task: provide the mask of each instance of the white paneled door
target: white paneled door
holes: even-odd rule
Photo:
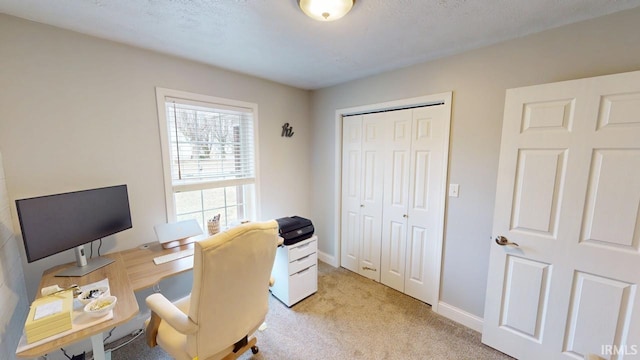
[[[346,268],[405,293],[427,303],[437,306],[443,234],[446,172],[447,167],[451,93],[434,95],[426,105],[405,109],[376,111],[362,115],[343,116],[341,240],[341,265]]]
[[[384,159],[383,154],[385,147],[386,122],[374,113],[373,115],[345,117],[343,124],[343,146],[342,211],[342,225],[341,234],[343,241],[341,249],[342,266],[376,281],[380,281],[380,249],[382,222],[382,207]]]
[[[433,289],[437,284],[437,278],[439,262],[439,243],[443,233],[444,203],[447,162],[449,124],[448,120],[449,116],[448,110],[443,106],[413,109],[410,182],[407,223],[407,238],[405,288],[405,293],[429,304],[435,304],[438,300]]]
[[[381,275],[381,283],[430,304],[437,302],[433,288],[435,284],[434,275],[437,274],[439,241],[441,234],[443,207],[443,194],[446,165],[446,136],[448,128],[448,118],[447,109],[443,105],[404,110],[384,113],[389,130],[386,158],[383,205]]]
[[[591,354],[607,359],[640,359],[640,233],[640,72],[627,73],[509,90],[506,97],[491,252],[482,342],[519,359],[582,359]]]
[[[409,185],[411,161],[412,119],[412,110],[400,110],[386,113],[387,121],[390,125],[388,149],[386,156],[387,169],[385,171],[383,204],[384,208],[382,236],[382,246],[381,279],[382,283],[401,292],[405,291],[406,244],[407,228],[407,220],[409,204]]]
[[[345,118],[343,122],[343,141],[342,164],[343,168],[342,189],[341,240],[342,238],[341,255],[342,266],[354,272],[358,271],[360,247],[360,212],[361,200],[360,196],[361,190],[361,162],[362,116],[356,116]]]
[[[361,197],[361,222],[360,265],[357,273],[380,282],[380,254],[383,207],[384,156],[386,143],[388,125],[384,120],[383,114],[369,114],[362,117],[362,164]]]

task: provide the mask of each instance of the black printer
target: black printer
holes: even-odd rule
[[[279,234],[284,240],[284,245],[291,245],[314,236],[314,227],[311,220],[297,216],[292,216],[290,217],[285,217],[277,219],[276,220],[279,226]]]

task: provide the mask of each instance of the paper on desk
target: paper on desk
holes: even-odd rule
[[[63,308],[63,300],[56,300],[39,306],[36,308],[33,320],[38,320],[47,316],[55,314],[62,312]]]

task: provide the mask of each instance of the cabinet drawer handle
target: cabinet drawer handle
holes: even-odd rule
[[[308,268],[307,268],[296,273],[295,275],[301,275],[305,273],[306,272],[310,271],[311,267],[310,267]]]

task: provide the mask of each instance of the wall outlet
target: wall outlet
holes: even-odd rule
[[[459,184],[450,184],[449,187],[449,196],[452,197],[458,197],[459,195]]]

